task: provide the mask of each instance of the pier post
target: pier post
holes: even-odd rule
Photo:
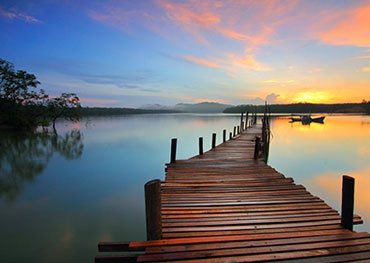
[[[199,155],[203,155],[203,137],[199,137]]]
[[[170,163],[174,163],[176,162],[176,158],[177,144],[177,139],[175,138],[174,137],[171,141],[171,148]]]
[[[216,133],[213,133],[212,136],[212,149],[215,148],[216,144]]]
[[[147,240],[156,240],[161,239],[162,235],[161,204],[161,181],[157,179],[149,181],[145,185],[145,195],[146,217]]]
[[[240,129],[242,132],[244,128],[243,125],[244,114],[242,111],[241,115],[240,124]]]
[[[240,126],[238,124],[237,129],[237,134],[240,134]]]
[[[236,136],[236,126],[234,126],[233,133],[233,137]]]
[[[248,127],[248,123],[249,113],[247,110],[246,114],[245,127],[246,125],[245,129],[249,128]]]
[[[255,160],[257,160],[259,155],[260,149],[260,144],[261,140],[260,137],[256,136],[255,141],[254,157]]]
[[[224,129],[223,132],[223,142],[226,142],[226,129]]]
[[[229,140],[233,139],[232,138],[232,132],[230,132],[229,135]]]
[[[342,180],[342,193],[341,214],[341,225],[346,229],[353,231],[353,224],[354,202],[354,186],[355,180],[354,178],[349,176],[343,175]]]

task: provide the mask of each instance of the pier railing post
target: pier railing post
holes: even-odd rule
[[[229,140],[233,139],[232,138],[232,132],[230,132],[229,135]]]
[[[341,214],[341,225],[346,229],[353,231],[353,225],[354,203],[354,186],[355,180],[354,178],[349,176],[343,175],[342,180],[342,193]]]
[[[203,155],[203,137],[199,137],[199,155]]]
[[[157,179],[149,181],[145,185],[145,196],[146,218],[147,240],[157,240],[161,239],[162,235],[162,228],[161,205],[161,181]]]
[[[213,133],[212,136],[212,149],[215,148],[216,144],[216,133]]]
[[[249,128],[248,127],[248,121],[249,113],[247,110],[246,114],[245,127],[246,125],[245,129]]]
[[[236,136],[236,126],[234,126],[233,133],[233,137]]]
[[[170,163],[174,163],[176,162],[176,158],[177,144],[177,139],[175,138],[174,137],[171,141],[171,148]]]
[[[238,124],[237,129],[237,134],[240,134],[240,126]]]
[[[260,148],[260,144],[261,140],[260,137],[256,136],[255,141],[254,157],[255,160],[257,160],[259,156]]]
[[[223,132],[223,142],[226,142],[226,129],[224,129]]]
[[[244,118],[244,114],[242,111],[241,115],[240,124],[240,130],[243,131],[244,130],[243,123]]]

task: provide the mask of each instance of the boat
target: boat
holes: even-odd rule
[[[315,117],[314,118],[309,115],[300,115],[302,116],[293,117],[289,118],[291,119],[291,122],[302,122],[302,124],[308,124],[312,122],[321,123],[323,123],[325,118],[325,116]]]

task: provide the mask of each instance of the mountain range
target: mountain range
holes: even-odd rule
[[[234,105],[230,105],[213,102],[202,102],[200,103],[193,104],[187,103],[180,103],[173,106],[166,106],[158,104],[151,104],[145,105],[139,108],[139,109],[152,110],[172,110],[184,112],[189,113],[222,113],[225,109],[233,106]]]

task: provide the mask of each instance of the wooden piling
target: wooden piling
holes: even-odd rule
[[[240,121],[240,130],[243,131],[243,126],[244,114],[242,111]]]
[[[246,125],[245,129],[249,128],[248,127],[248,123],[249,113],[247,110],[246,114],[245,127]]]
[[[171,148],[170,163],[174,163],[176,162],[176,158],[177,144],[177,139],[175,138],[174,137],[171,141]]]
[[[232,132],[230,132],[229,135],[229,140],[233,139],[232,138]]]
[[[203,137],[199,137],[199,155],[202,155],[203,153]]]
[[[213,133],[212,136],[212,149],[215,148],[216,144],[216,133]]]
[[[234,126],[233,131],[233,137],[236,136],[236,126]]]
[[[162,235],[162,228],[161,205],[161,181],[157,179],[149,181],[145,185],[145,195],[146,217],[147,240],[156,240],[161,239]]]
[[[343,175],[342,180],[342,193],[341,214],[341,225],[345,228],[349,230],[353,231],[353,225],[354,203],[354,186],[355,180],[354,178],[349,176]]]
[[[261,140],[260,137],[256,136],[255,139],[255,145],[254,154],[254,158],[255,160],[258,159],[260,150],[260,144]]]
[[[226,129],[224,129],[223,132],[223,142],[226,142]]]
[[[240,126],[238,124],[237,129],[237,134],[240,134]]]

